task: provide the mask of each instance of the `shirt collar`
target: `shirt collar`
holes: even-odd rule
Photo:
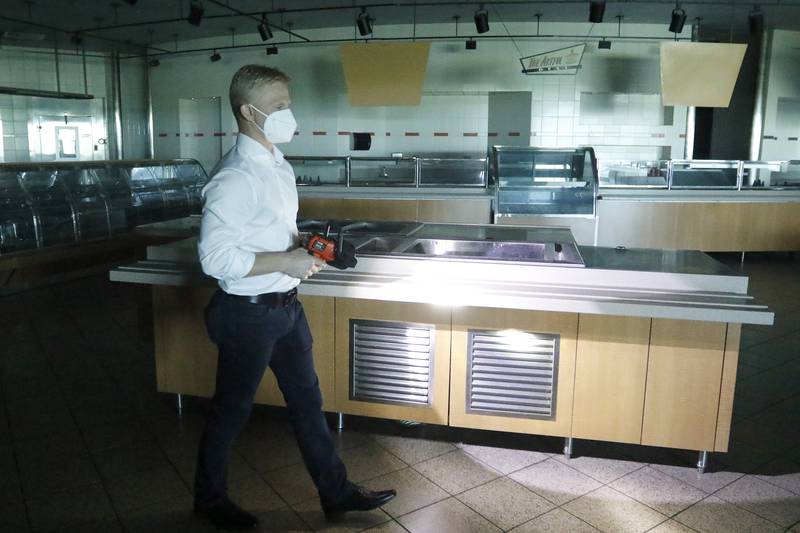
[[[276,165],[281,165],[284,160],[284,154],[273,144],[272,153],[261,144],[244,133],[238,132],[236,144],[238,150],[249,157],[258,158],[266,158]]]

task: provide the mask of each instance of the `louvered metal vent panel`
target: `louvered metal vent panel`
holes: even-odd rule
[[[467,406],[468,412],[550,419],[555,417],[556,382],[558,359],[559,335],[531,333],[514,331],[484,331],[470,330],[468,347]]]
[[[359,320],[350,319],[350,398],[354,400],[399,404],[430,405],[431,399],[435,329],[435,325]]]

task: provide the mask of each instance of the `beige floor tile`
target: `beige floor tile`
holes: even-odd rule
[[[602,486],[598,481],[554,459],[549,459],[509,475],[513,479],[557,505],[562,505]]]
[[[91,459],[88,455],[61,460],[43,460],[38,464],[20,465],[20,478],[25,498],[33,498],[68,489],[100,483],[100,477],[93,464]]]
[[[305,523],[309,525],[314,531],[332,533],[348,533],[360,531],[391,521],[391,517],[380,509],[376,509],[368,512],[354,512],[345,514],[343,518],[332,521],[327,521],[321,507],[318,499],[312,499],[292,505],[293,509]]]
[[[397,491],[397,496],[382,508],[386,512],[394,517],[400,516],[449,497],[448,493],[411,468],[405,469],[390,473],[368,481],[364,485],[367,489],[380,490],[392,488]]]
[[[35,499],[28,502],[28,508],[32,528],[36,531],[44,531],[67,526],[74,528],[77,532],[80,528],[80,524],[116,519],[114,510],[104,489],[99,485],[91,485],[93,486],[71,489],[39,499]]]
[[[365,445],[370,443],[374,440],[370,434],[359,431],[345,429],[342,431],[332,431],[332,436],[335,445],[338,450],[344,450]]]
[[[117,511],[122,512],[132,509],[146,506],[162,501],[189,495],[189,490],[174,468],[170,467],[161,467],[144,472],[137,473],[106,482],[105,486]]]
[[[469,490],[457,496],[458,499],[502,529],[508,530],[549,511],[555,507],[552,503],[538,495],[508,477],[502,477],[488,483]]]
[[[742,473],[726,471],[708,471],[703,474],[699,474],[696,468],[679,466],[652,464],[650,466],[654,469],[678,479],[709,494],[713,493],[742,477]]]
[[[180,496],[182,497],[168,499],[126,511],[120,517],[124,525],[126,532],[131,533],[180,532],[215,533],[216,529],[208,520],[193,514],[193,502],[191,496]]]
[[[664,521],[667,517],[609,487],[603,487],[570,502],[564,506],[565,510],[598,528],[605,531],[621,532],[639,532],[648,530]]]
[[[638,462],[587,456],[574,457],[569,459],[562,455],[555,455],[555,459],[603,483],[608,483],[638,469],[642,468],[644,464]]]
[[[652,508],[668,516],[672,516],[705,497],[706,493],[681,481],[648,466],[644,468],[631,473],[611,483],[611,487]]]
[[[770,520],[785,527],[791,526],[800,519],[800,496],[752,476],[746,476],[723,488],[714,495],[718,497]]]
[[[291,533],[308,532],[313,531],[297,514],[296,512],[289,507],[284,507],[257,515],[259,521],[259,525],[254,531],[262,533]]]
[[[407,530],[401,526],[398,522],[392,521],[366,530],[365,529],[365,533],[407,533]]]
[[[800,495],[800,464],[786,459],[777,459],[760,470],[756,477],[770,483],[774,484],[796,494]]]
[[[452,443],[425,439],[397,436],[380,435],[374,438],[380,445],[405,462],[412,465],[455,450],[456,448]]]
[[[256,474],[250,476],[237,479],[229,482],[229,487],[228,492],[231,499],[245,509],[254,514],[260,514],[275,510],[285,506],[284,502],[280,497],[261,477]]]
[[[402,469],[407,466],[404,462],[394,456],[381,447],[376,443],[368,443],[366,445],[354,448],[350,448],[340,451],[340,456],[347,468],[348,479],[356,483],[382,475],[391,472]]]
[[[293,504],[319,496],[317,490],[303,463],[265,472],[262,474],[271,487],[289,504]]]
[[[713,496],[709,496],[676,516],[676,520],[702,533],[779,533],[785,529],[752,513]]]
[[[499,532],[502,531],[484,518],[454,498],[451,498],[399,518],[400,524],[412,533],[480,533]]]
[[[560,508],[555,509],[512,530],[512,533],[598,533],[597,529],[569,513]]]
[[[269,438],[247,434],[243,434],[234,445],[234,449],[240,453],[251,466],[259,472],[263,472],[302,463],[302,457],[293,435],[284,431]]]
[[[113,479],[159,467],[169,466],[168,459],[155,442],[151,440],[105,450],[94,454],[94,458],[97,469],[104,480]]]
[[[414,466],[416,470],[451,494],[457,494],[481,484],[485,483],[500,476],[500,473],[464,452],[459,450],[425,461]]]
[[[461,449],[504,474],[508,474],[549,458],[548,454],[535,451],[511,449],[495,447],[463,444],[459,446]]]
[[[694,533],[694,530],[676,521],[677,520],[670,519],[660,524],[654,528],[647,533]]]

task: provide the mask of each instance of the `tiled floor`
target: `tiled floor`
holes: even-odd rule
[[[730,453],[711,456],[711,472],[699,477],[692,466],[695,453],[577,441],[572,461],[559,454],[561,440],[424,426],[406,427],[396,423],[346,417],[347,429],[336,440],[353,478],[372,488],[397,487],[399,496],[381,510],[353,516],[343,523],[326,524],[281,409],[259,407],[235,448],[230,475],[232,497],[262,517],[262,531],[309,531],[456,532],[513,530],[518,533],[604,531],[705,532],[800,531],[800,257],[780,254],[750,255],[745,266],[753,294],[778,312],[775,327],[748,327],[744,329]],[[97,277],[0,299],[0,393],[0,531],[151,532],[214,531],[191,515],[191,484],[197,442],[206,401],[188,398],[181,419],[176,416],[173,397],[156,393],[152,349],[138,325],[137,303],[142,293],[130,285],[115,285]],[[735,256],[720,256],[738,269]]]

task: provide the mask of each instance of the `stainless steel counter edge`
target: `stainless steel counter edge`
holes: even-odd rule
[[[438,276],[422,279],[413,274],[396,274],[326,270],[300,285],[299,292],[304,295],[421,303],[448,306],[468,306],[543,311],[645,317],[766,325],[773,324],[774,314],[764,306],[755,304],[749,296],[732,293],[711,293],[703,291],[660,291],[654,286],[650,291],[616,287],[587,287],[566,286],[562,283],[521,284],[514,281],[493,281]],[[215,281],[205,276],[195,265],[165,262],[143,261],[129,266],[122,266],[110,272],[111,281],[171,286],[213,286]]]

